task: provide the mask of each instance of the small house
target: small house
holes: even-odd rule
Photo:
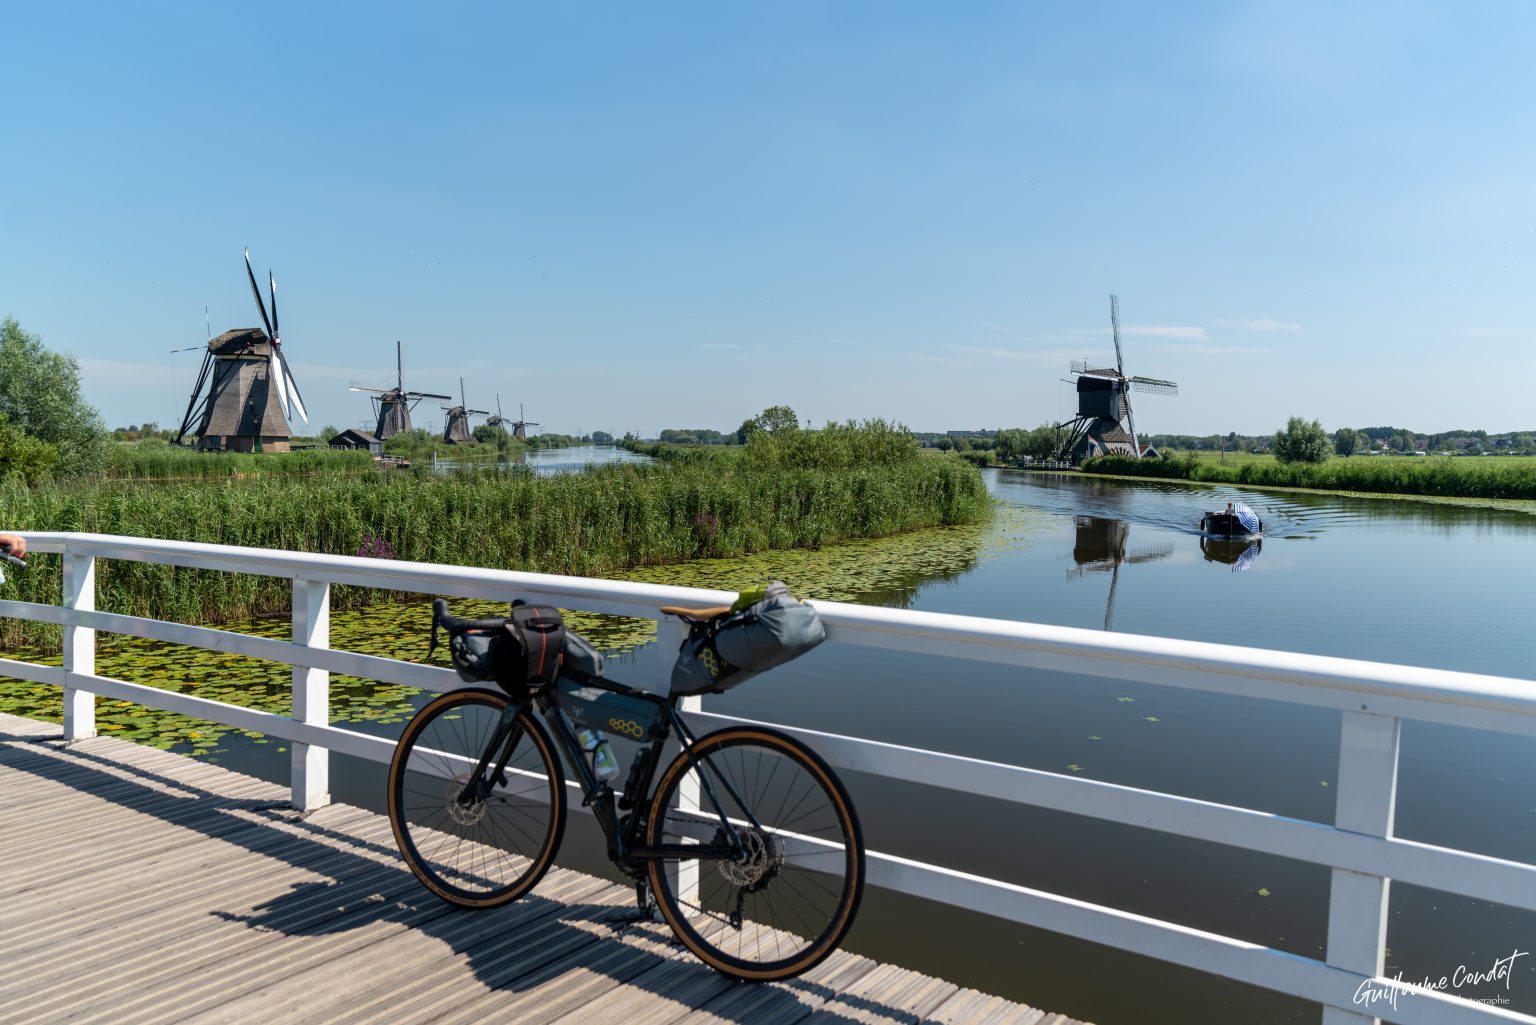
[[[356,429],[349,428],[332,437],[328,446],[335,449],[345,449],[350,450],[365,449],[373,456],[382,456],[382,442],[373,434]]]

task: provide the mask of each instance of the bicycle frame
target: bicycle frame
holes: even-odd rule
[[[755,829],[761,827],[744,800],[706,756],[698,762],[701,791],[719,821],[726,843],[644,845],[643,841],[650,792],[668,740],[675,731],[684,752],[691,751],[697,739],[677,711],[677,698],[666,698],[605,678],[582,678],[581,684],[654,703],[662,711],[660,734],[640,752],[641,760],[631,766],[623,801],[616,806],[616,793],[607,783],[596,778],[567,715],[555,704],[555,685],[544,688],[525,705],[509,704],[500,728],[487,747],[463,792],[467,801],[498,782],[519,737],[515,717],[522,708],[530,706],[542,718],[581,784],[583,803],[591,808],[607,840],[609,858],[628,874],[638,877],[643,871],[643,862],[665,858],[724,860],[741,860],[747,851],[715,791],[718,783]],[[495,770],[487,772],[494,759]]]

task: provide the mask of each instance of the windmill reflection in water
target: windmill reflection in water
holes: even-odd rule
[[[1075,519],[1075,539],[1072,557],[1076,565],[1068,571],[1068,579],[1078,578],[1087,573],[1111,573],[1111,580],[1107,598],[1104,625],[1106,631],[1112,630],[1113,612],[1120,564],[1125,563],[1143,563],[1166,558],[1174,553],[1173,542],[1162,542],[1128,550],[1129,523],[1118,519],[1078,515]]]

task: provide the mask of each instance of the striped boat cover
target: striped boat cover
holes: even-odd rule
[[[1259,533],[1261,525],[1258,515],[1247,504],[1240,502],[1233,502],[1233,511],[1238,520],[1249,533]]]

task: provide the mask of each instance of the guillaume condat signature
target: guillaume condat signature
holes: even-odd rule
[[[1502,982],[1504,990],[1509,991],[1514,965],[1518,958],[1531,955],[1516,948],[1511,954],[1494,960],[1490,968],[1480,969],[1460,965],[1451,973],[1437,978],[1427,975],[1420,981],[1405,981],[1401,970],[1389,980],[1364,980],[1356,990],[1352,1001],[1357,1005],[1370,1006],[1379,1003],[1386,1003],[1396,1010],[1400,994],[1420,992],[1441,992],[1493,982]]]

